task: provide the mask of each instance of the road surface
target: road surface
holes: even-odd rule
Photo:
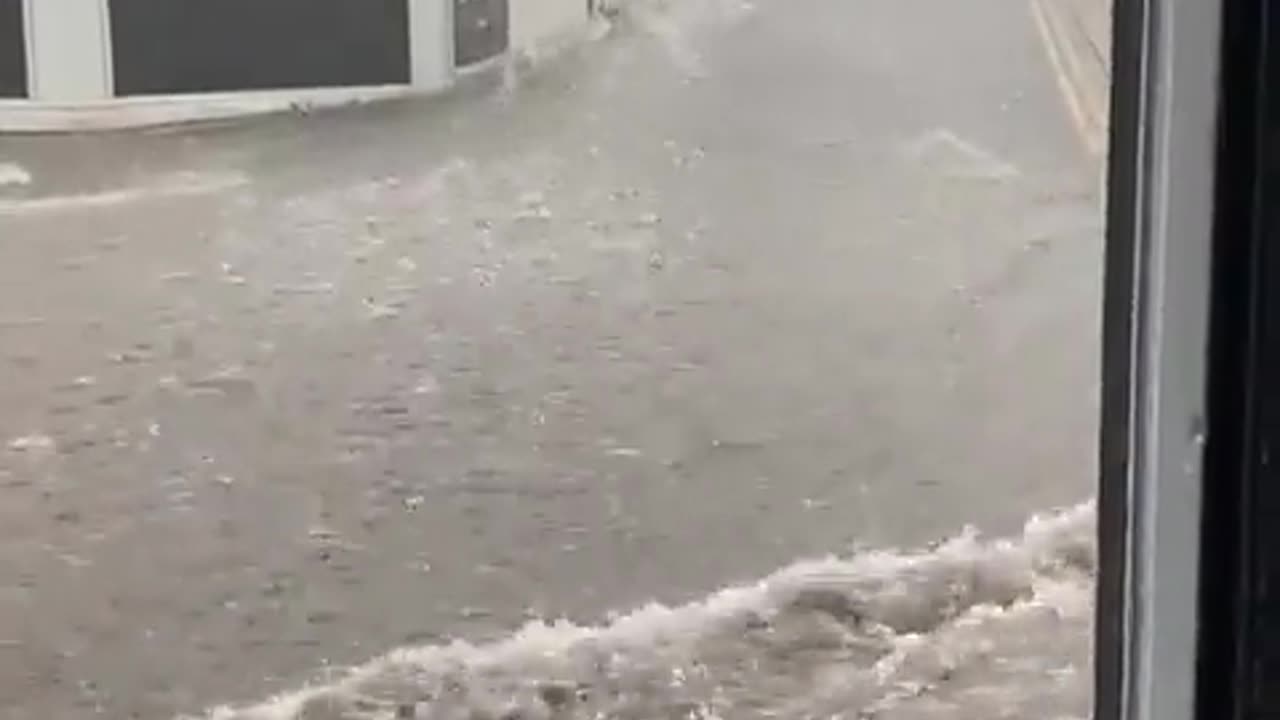
[[[854,547],[915,547],[970,525],[1015,536],[1030,513],[1086,500],[1092,493],[1101,247],[1092,162],[1074,135],[1024,0],[690,0],[633,4],[607,37],[526,73],[476,79],[449,98],[218,127],[101,136],[0,138],[0,522],[0,718],[165,718],[339,681],[344,667],[363,666],[367,683],[305,706],[304,717],[591,717],[788,717],[874,710],[874,703],[943,702],[908,677],[892,692],[830,683],[864,640],[867,663],[908,654],[901,638],[919,631],[934,650],[995,622],[992,638],[1035,638],[1018,624],[1044,610],[1072,628],[1043,636],[1054,652],[1017,669],[1056,667],[1087,652],[1087,576],[1074,543],[1088,520],[1064,519],[1050,543],[1034,524],[1012,560],[992,545],[873,561]],[[750,638],[797,608],[802,637],[853,617],[880,621],[816,665],[812,649]],[[924,568],[926,611],[894,621],[888,595],[863,586]],[[603,659],[543,672],[524,662],[624,641],[631,670],[614,672]],[[751,698],[721,683],[670,680],[749,663]],[[605,626],[505,639],[528,619],[561,617]],[[434,660],[363,664],[394,647],[432,648],[460,637],[482,649],[420,650]],[[831,553],[856,558],[816,571],[841,589],[826,593],[794,562]],[[734,639],[679,647],[643,637],[691,634],[697,626]],[[973,604],[1024,599],[1003,619],[963,613]],[[830,597],[880,598],[883,609],[831,609]],[[1061,712],[1083,714],[1087,693],[1076,678]],[[1014,574],[993,596],[981,568]],[[287,717],[307,700],[294,695],[266,716]],[[746,593],[697,604],[722,587],[757,588]],[[609,619],[653,601],[664,604],[628,621]],[[935,717],[908,706],[884,717]]]

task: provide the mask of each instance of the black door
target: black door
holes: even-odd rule
[[[454,34],[455,64],[459,67],[470,65],[497,56],[507,50],[509,38],[509,9],[508,0],[454,0]]]
[[[128,95],[280,88],[398,84],[409,83],[408,0],[109,0],[116,95]]]
[[[25,97],[27,93],[27,74],[24,39],[23,0],[0,0],[0,97]]]

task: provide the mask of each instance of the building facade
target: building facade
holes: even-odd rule
[[[451,85],[457,73],[518,49],[556,40],[586,27],[591,13],[586,0],[0,0],[0,131],[132,126],[266,111],[297,105],[335,104],[387,96],[439,91]]]

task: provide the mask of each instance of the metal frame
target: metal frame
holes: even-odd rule
[[[1108,220],[1108,246],[1104,333],[1105,394],[1103,411],[1100,516],[1102,567],[1099,591],[1096,719],[1101,720],[1190,720],[1195,717],[1205,410],[1216,148],[1217,90],[1223,0],[1117,0]]]

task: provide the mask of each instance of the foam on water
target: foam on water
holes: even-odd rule
[[[204,720],[375,720],[395,718],[541,720],[599,719],[824,718],[1063,718],[1087,716],[1090,691],[1092,577],[1096,566],[1094,508],[1090,502],[1060,513],[1032,518],[1019,538],[986,541],[972,531],[919,552],[873,551],[796,563],[752,585],[726,588],[697,603],[676,607],[653,604],[599,626],[580,626],[565,621],[532,623],[501,642],[481,645],[464,643],[399,649],[354,669],[335,682],[314,685],[253,706],[211,709]]]

